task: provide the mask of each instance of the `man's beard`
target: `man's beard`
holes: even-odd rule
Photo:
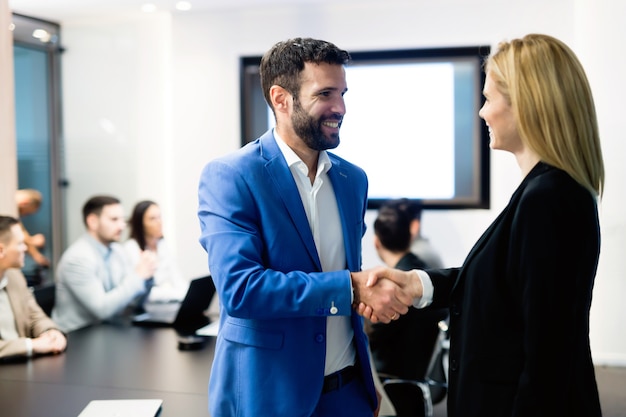
[[[294,112],[292,116],[292,125],[296,133],[310,149],[321,151],[321,150],[332,149],[336,148],[340,142],[339,133],[334,133],[329,136],[325,135],[322,130],[322,123],[323,119],[316,120],[303,109],[298,100],[294,100]],[[341,123],[341,116],[337,116],[332,119]]]

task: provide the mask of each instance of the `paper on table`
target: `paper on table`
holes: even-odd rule
[[[83,410],[78,417],[156,417],[160,412],[163,400],[159,399],[137,399],[123,400],[92,400]]]

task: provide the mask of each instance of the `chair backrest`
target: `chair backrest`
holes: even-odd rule
[[[50,283],[48,284],[44,284],[32,287],[34,296],[37,302],[44,312],[50,317],[55,301],[55,283]]]
[[[448,343],[447,324],[446,320],[439,320],[438,325],[437,336],[430,355],[420,367],[424,372],[423,378],[410,379],[387,376],[382,378],[382,383],[385,391],[392,403],[398,416],[407,417],[429,417],[433,415],[433,404],[437,404],[445,398],[447,393],[447,361]]]

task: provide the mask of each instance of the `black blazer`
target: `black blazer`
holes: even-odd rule
[[[508,205],[473,247],[461,268],[444,270],[428,270],[434,286],[433,307],[449,305],[451,338],[448,403],[448,417],[543,416],[592,417],[601,415],[597,388],[589,343],[589,312],[600,247],[599,224],[595,197],[563,171],[540,162],[528,174],[513,195]]]

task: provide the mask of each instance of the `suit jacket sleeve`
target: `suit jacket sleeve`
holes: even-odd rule
[[[209,267],[225,309],[231,317],[262,319],[270,318],[305,317],[329,315],[330,306],[336,307],[339,315],[351,315],[351,284],[348,270],[321,272],[321,267],[314,249],[307,248],[307,242],[314,246],[312,236],[308,240],[301,237],[310,231],[295,183],[286,165],[284,175],[274,176],[268,174],[266,165],[252,163],[241,167],[241,161],[218,160],[208,164],[202,174],[199,190],[199,216],[202,232],[200,241],[207,251],[209,258]],[[294,202],[288,208],[285,200]],[[287,190],[281,193],[278,189]],[[286,184],[276,184],[282,181]]]
[[[36,338],[44,332],[51,329],[56,329],[60,331],[58,327],[45,313],[38,304],[30,290],[27,287],[25,278],[18,269],[7,271],[9,282],[6,288],[11,304],[19,337],[20,338],[8,341],[0,340],[0,358],[5,358],[17,356],[26,356],[27,352],[25,338]]]
[[[62,283],[73,296],[71,302],[81,304],[75,307],[78,310],[85,310],[98,319],[103,320],[110,318],[121,311],[138,295],[145,291],[144,280],[135,274],[120,246],[115,244],[110,262],[114,262],[123,275],[118,283],[110,291],[105,291],[104,284],[106,271],[103,262],[84,240],[77,242],[64,253],[58,268],[57,274]]]

